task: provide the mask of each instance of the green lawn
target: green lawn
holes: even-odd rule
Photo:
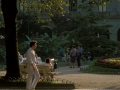
[[[119,69],[105,68],[100,66],[96,66],[94,63],[99,59],[97,58],[92,61],[86,61],[86,65],[87,65],[89,66],[84,69],[82,69],[79,71],[86,73],[98,73],[101,74],[99,73],[104,74],[120,74],[120,69]]]
[[[105,68],[93,65],[89,65],[86,69],[82,69],[81,71],[87,73],[95,73],[108,74],[120,74],[120,69],[117,69]]]
[[[69,66],[69,62],[59,62],[57,63],[59,67]]]

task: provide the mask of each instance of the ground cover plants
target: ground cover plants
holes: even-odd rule
[[[92,61],[92,62],[89,66],[82,70],[81,69],[82,72],[91,73],[95,73],[108,74],[120,74],[120,57],[101,57],[103,58],[99,58],[96,60]]]
[[[110,57],[106,58],[100,58],[96,61],[98,62],[95,62],[95,65],[103,67],[116,69],[120,69],[120,57]]]

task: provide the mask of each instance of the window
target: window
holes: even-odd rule
[[[106,12],[106,3],[103,4],[105,5],[99,5],[98,8],[99,12]]]
[[[76,11],[75,7],[77,4],[77,0],[69,0],[69,6],[70,4],[69,9],[69,11]]]

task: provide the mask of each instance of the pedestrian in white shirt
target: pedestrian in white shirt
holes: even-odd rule
[[[37,63],[37,61],[35,55],[35,51],[34,50],[37,46],[37,42],[36,41],[32,41],[31,43],[30,41],[30,47],[27,51],[26,55],[27,65],[28,71],[28,75],[26,87],[27,90],[35,90],[35,88],[40,77],[39,71],[36,65]],[[33,74],[35,76],[33,80],[32,82],[32,80]]]

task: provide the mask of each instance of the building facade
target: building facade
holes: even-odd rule
[[[110,33],[110,38],[111,40],[120,41],[120,0],[112,0],[109,2],[105,3],[102,5],[97,6],[93,8],[93,10],[96,14],[97,13],[104,15],[106,15],[110,18],[109,19],[98,22],[100,25],[104,25],[107,24],[112,25],[114,26],[110,28],[109,31],[111,34]],[[70,6],[64,9],[70,12],[79,12],[81,13],[85,10],[78,9],[76,10],[75,11],[74,6],[82,4],[82,0],[66,0],[69,1],[70,5]],[[87,1],[83,3],[86,3],[90,0],[85,0]]]
[[[110,28],[109,31],[111,34],[110,33],[110,38],[111,40],[120,41],[120,35],[119,37],[120,31],[120,0],[112,0],[109,2],[105,3],[102,5],[97,6],[94,8],[93,9],[94,12],[104,15],[106,15],[110,18],[106,20],[104,20],[99,22],[99,24],[103,25],[108,24],[112,25],[114,26]],[[66,0],[64,1],[69,2],[70,6],[69,4],[69,7],[63,7],[66,11],[71,12],[79,12],[77,13],[81,12],[80,13],[84,11],[80,9],[74,9],[75,6],[82,4],[82,0]],[[17,4],[18,10],[23,10],[23,11],[25,10],[23,6],[21,5],[27,3],[25,2],[18,2]],[[87,0],[83,3],[86,3],[90,0]],[[50,26],[54,27],[53,24],[50,24]],[[44,0],[40,0],[43,2],[44,2]]]

